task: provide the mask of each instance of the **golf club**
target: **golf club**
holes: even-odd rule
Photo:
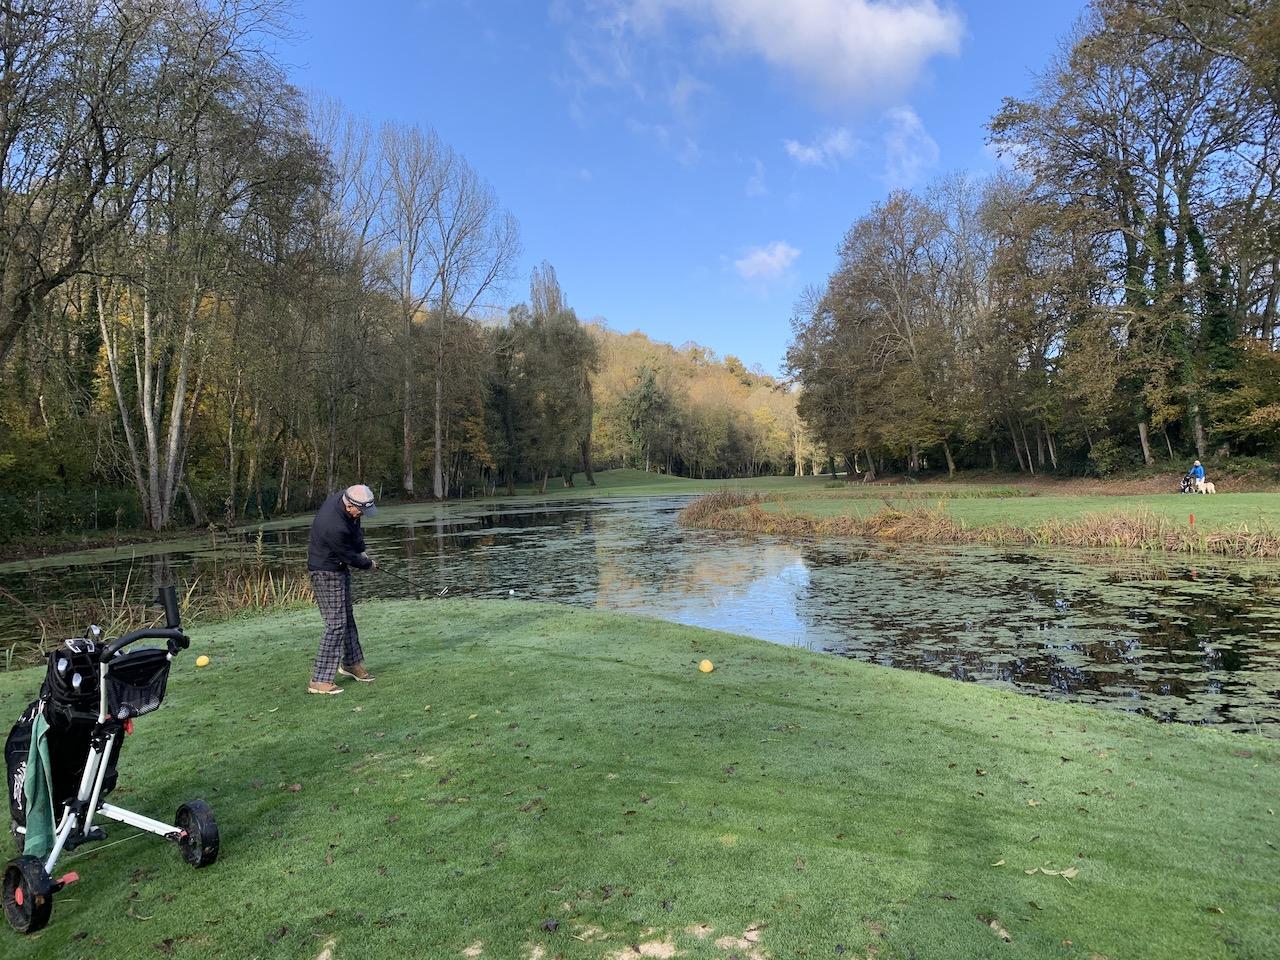
[[[378,569],[400,580],[415,589],[420,600],[425,594],[433,594],[438,597],[444,597],[448,595],[470,595],[478,592],[480,588],[457,588],[447,585],[439,590],[429,590],[410,578],[380,564]],[[514,595],[515,591],[510,589],[509,595]]]
[[[422,585],[411,579],[379,563],[378,570],[392,576],[413,588],[418,595],[419,599],[428,591],[424,589]]]

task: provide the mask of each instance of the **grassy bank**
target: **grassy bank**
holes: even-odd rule
[[[702,528],[804,536],[859,536],[915,542],[1003,545],[1041,545],[1158,550],[1262,559],[1280,558],[1280,494],[1259,493],[1212,496],[1034,496],[1022,491],[1016,496],[970,488],[965,496],[954,490],[897,491],[856,489],[848,491],[765,496],[745,491],[726,491],[701,497],[681,514],[681,523]]]
[[[1280,954],[1276,797],[1280,794],[1280,746],[1265,739],[1149,722],[644,619],[512,602],[437,601],[362,605],[362,636],[379,680],[332,699],[302,693],[319,621],[313,610],[301,610],[193,629],[194,646],[175,672],[165,708],[140,722],[123,759],[118,803],[162,815],[190,796],[205,794],[220,816],[224,858],[204,873],[180,865],[175,851],[144,837],[69,862],[85,879],[59,896],[51,928],[30,941],[7,940],[5,956],[43,957],[362,957],[807,957],[1266,958]],[[0,675],[0,715],[14,717],[39,684],[38,672]],[[695,670],[702,656],[717,663],[710,675]],[[191,665],[199,652],[214,658],[203,671]]]

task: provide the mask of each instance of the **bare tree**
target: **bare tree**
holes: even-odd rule
[[[135,214],[143,190],[155,174],[189,142],[227,78],[227,70],[260,60],[249,40],[274,23],[275,5],[265,0],[219,0],[215,6],[171,0],[121,0],[107,5],[75,0],[16,0],[0,6],[0,181],[0,360],[4,364],[26,324],[47,297],[84,269],[89,257]]]
[[[462,157],[448,150],[442,164],[441,190],[431,210],[427,234],[427,255],[433,272],[432,291],[437,324],[436,359],[434,375],[433,494],[438,500],[446,495],[443,466],[443,393],[446,362],[446,325],[473,321],[475,312],[485,296],[497,292],[519,253],[518,225],[512,216],[499,208],[495,194]]]
[[[429,300],[442,283],[432,252],[430,233],[439,219],[454,158],[431,129],[386,125],[382,133],[382,167],[386,197],[381,209],[386,239],[392,251],[391,275],[399,308],[402,335],[401,352],[403,399],[402,469],[404,492],[411,497],[414,492],[414,448],[415,418],[414,395],[415,365],[414,323],[420,319]],[[439,470],[438,424],[435,469]]]

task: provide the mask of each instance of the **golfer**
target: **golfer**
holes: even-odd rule
[[[1189,474],[1193,484],[1198,492],[1202,492],[1205,479],[1205,472],[1204,468],[1199,460],[1195,460]]]
[[[363,682],[372,682],[374,678],[363,665],[363,654],[353,613],[350,568],[375,569],[377,564],[367,555],[361,524],[362,515],[372,516],[376,511],[373,493],[368,486],[359,483],[328,497],[315,516],[309,535],[308,569],[315,597],[325,623],[325,629],[314,664],[308,694],[341,694],[344,690],[334,682],[335,673]]]

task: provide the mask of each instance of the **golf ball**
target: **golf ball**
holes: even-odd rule
[[[209,657],[205,655],[200,655],[196,660],[196,667],[204,667],[208,665],[210,661]]]
[[[514,596],[515,594],[515,590],[510,588],[509,592],[509,596]]]
[[[711,660],[707,659],[703,659],[698,666],[699,672],[708,673],[713,671],[714,666]]]

